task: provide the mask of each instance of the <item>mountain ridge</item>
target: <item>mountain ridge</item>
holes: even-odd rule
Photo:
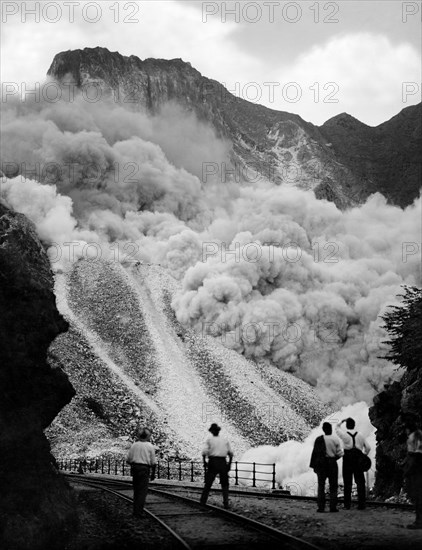
[[[318,198],[332,200],[342,209],[362,203],[372,193],[381,192],[389,201],[402,207],[412,203],[420,192],[422,153],[418,154],[421,130],[417,122],[420,105],[408,107],[391,119],[375,127],[370,127],[346,113],[340,113],[320,126],[307,122],[296,114],[275,110],[234,96],[219,82],[205,77],[189,63],[177,58],[170,60],[149,58],[142,60],[135,56],[124,56],[117,52],[110,52],[107,48],[95,47],[57,53],[46,75],[61,82],[69,75],[78,87],[94,83],[100,87],[105,96],[112,96],[114,101],[134,110],[145,110],[155,114],[166,102],[173,101],[187,109],[194,111],[200,120],[210,123],[218,136],[229,140],[232,144],[231,159],[233,164],[278,184],[295,185],[301,188],[313,190]],[[395,136],[401,142],[398,148],[393,146]]]

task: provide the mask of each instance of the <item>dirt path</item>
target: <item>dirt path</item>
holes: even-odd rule
[[[364,511],[359,511],[355,508],[344,510],[340,508],[340,512],[335,514],[328,513],[320,514],[316,512],[316,503],[312,501],[302,501],[278,499],[278,501],[231,496],[232,510],[314,543],[322,549],[335,550],[381,549],[386,550],[420,550],[422,546],[422,530],[418,531],[409,530],[404,527],[414,521],[414,511],[386,508],[368,508]],[[212,495],[208,501],[212,504],[221,505],[221,495]]]

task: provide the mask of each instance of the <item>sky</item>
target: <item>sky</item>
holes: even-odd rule
[[[1,79],[3,87],[12,81],[24,89],[23,82],[29,88],[33,82],[42,82],[55,54],[65,50],[101,46],[125,55],[135,55],[142,59],[151,57],[168,59],[179,58],[189,62],[205,76],[220,81],[235,95],[274,109],[296,113],[317,125],[342,112],[347,112],[368,125],[375,126],[389,119],[405,107],[421,102],[421,2],[393,0],[315,1],[298,1],[230,2],[186,0],[106,1],[59,1],[23,2],[2,0],[1,5]]]

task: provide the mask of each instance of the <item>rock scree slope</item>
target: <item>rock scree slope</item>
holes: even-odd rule
[[[215,421],[223,425],[226,436],[231,440],[237,457],[252,445],[280,443],[293,437],[302,439],[329,409],[315,394],[310,386],[291,375],[274,369],[262,374],[264,368],[227,349],[216,339],[183,328],[176,319],[170,305],[172,297],[179,284],[166,269],[158,265],[139,264],[125,269],[121,264],[100,260],[79,260],[74,266],[65,284],[56,282],[59,309],[71,324],[71,331],[57,339],[51,349],[52,359],[61,363],[77,391],[77,398],[56,419],[48,433],[57,455],[90,456],[113,453],[121,456],[127,449],[127,441],[139,424],[148,423],[153,426],[156,443],[165,456],[198,459],[210,423]],[[90,424],[90,434],[77,435],[81,427]],[[77,419],[72,427],[70,416]],[[109,388],[116,383],[116,393]]]

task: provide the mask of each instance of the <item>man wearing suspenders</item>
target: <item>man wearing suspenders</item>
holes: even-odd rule
[[[357,487],[358,497],[358,510],[364,510],[366,506],[366,496],[365,475],[359,463],[356,450],[360,451],[367,455],[370,451],[370,447],[363,436],[359,432],[355,431],[355,421],[351,417],[342,421],[336,428],[336,432],[342,441],[344,446],[343,467],[344,497],[344,509],[350,509],[351,505],[351,497],[353,477]],[[342,428],[342,423],[346,423],[346,433]]]

